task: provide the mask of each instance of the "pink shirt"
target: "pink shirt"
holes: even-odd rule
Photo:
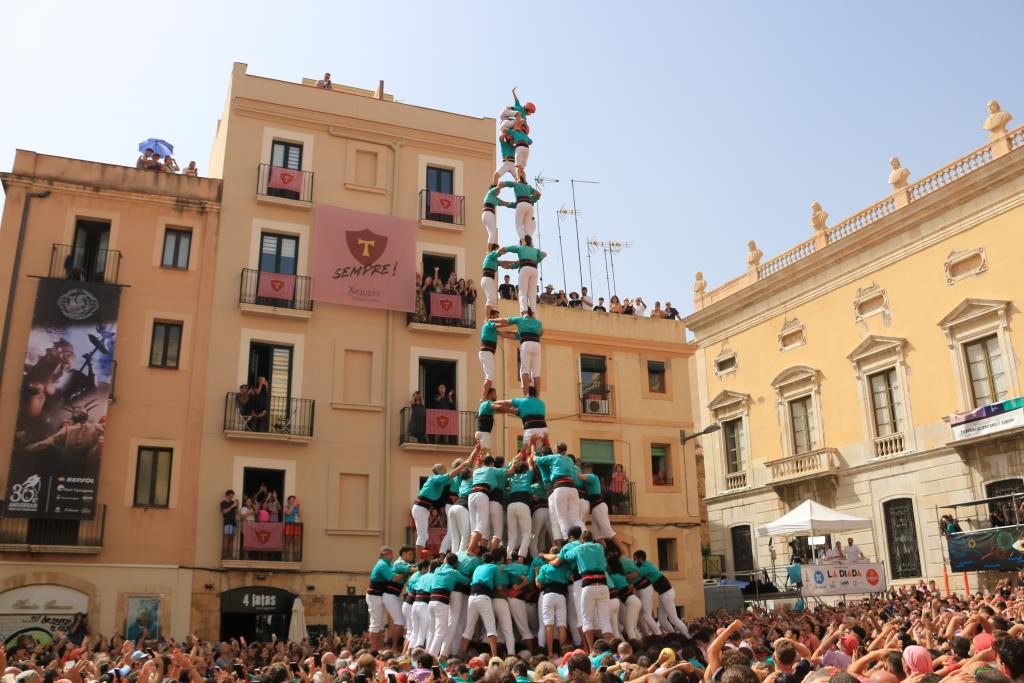
[[[257,521],[262,523],[269,522],[270,516],[269,512],[265,509],[260,509],[257,513]]]

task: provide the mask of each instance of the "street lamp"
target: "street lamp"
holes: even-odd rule
[[[685,430],[680,430],[680,442],[682,446],[684,444],[689,440],[697,438],[701,436],[720,431],[721,427],[717,422],[709,425],[702,430],[702,431],[687,435]]]

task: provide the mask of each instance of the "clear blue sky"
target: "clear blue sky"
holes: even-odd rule
[[[1024,123],[1024,45],[1019,28],[1024,4],[994,0],[987,2],[553,2],[279,2],[76,3],[39,1],[6,6],[0,32],[7,67],[0,74],[0,168],[9,169],[16,148],[113,163],[134,164],[136,143],[152,135],[173,141],[180,162],[196,159],[204,170],[233,61],[247,62],[252,74],[294,81],[330,70],[336,82],[372,88],[380,78],[401,101],[479,116],[496,116],[513,85],[538,104],[529,172],[562,179],[547,188],[540,207],[543,244],[553,255],[543,275],[560,287],[555,210],[570,205],[569,178],[599,180],[601,185],[577,187],[582,235],[635,242],[616,261],[618,293],[653,301],[669,299],[684,313],[691,312],[693,272],[702,269],[712,288],[742,272],[748,238],[770,257],[810,236],[809,204],[820,200],[835,222],[885,196],[889,155],[898,154],[916,179],[984,143],[985,102],[993,97]],[[562,224],[568,287],[580,286],[572,222]],[[606,295],[604,261],[598,253],[592,263],[596,295]]]

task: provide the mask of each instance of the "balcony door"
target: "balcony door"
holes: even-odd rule
[[[596,399],[605,398],[607,387],[607,365],[605,356],[580,355],[581,398],[586,398],[592,396]]]
[[[748,524],[731,528],[730,531],[732,548],[733,572],[747,572],[755,570],[752,545],[751,528]]]
[[[274,166],[298,171],[302,169],[302,160],[303,148],[301,144],[279,141],[275,140],[272,145],[271,158],[271,165]],[[267,188],[267,195],[299,200],[301,194],[297,191],[278,188]]]
[[[65,265],[70,278],[93,282],[103,282],[109,246],[110,222],[81,219],[77,219],[75,227],[75,233],[71,253]]]
[[[297,263],[299,240],[298,236],[263,232],[261,236],[261,246],[259,262],[259,272],[264,273],[271,273],[295,276],[297,272]],[[255,300],[256,304],[281,307],[294,307],[295,297],[299,290],[298,283],[294,286],[291,300],[256,296]],[[260,281],[257,273],[256,287],[258,292]]]
[[[430,203],[430,196],[431,192],[436,192],[448,194],[454,194],[454,171],[450,169],[428,166],[426,169],[426,203],[425,205],[427,209],[426,218],[431,221],[453,223],[455,217],[445,214],[429,213]]]
[[[266,378],[269,390],[268,394],[269,426],[271,432],[284,421],[290,420],[291,377],[293,362],[293,348],[289,346],[257,342],[251,342],[250,346],[248,379],[250,386],[256,386],[260,377]]]

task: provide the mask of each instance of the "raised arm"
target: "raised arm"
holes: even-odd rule
[[[706,683],[711,683],[714,674],[722,665],[722,650],[732,634],[737,632],[743,628],[743,622],[739,620],[735,620],[728,626],[710,643],[707,649],[708,659],[708,666],[703,677]]]

